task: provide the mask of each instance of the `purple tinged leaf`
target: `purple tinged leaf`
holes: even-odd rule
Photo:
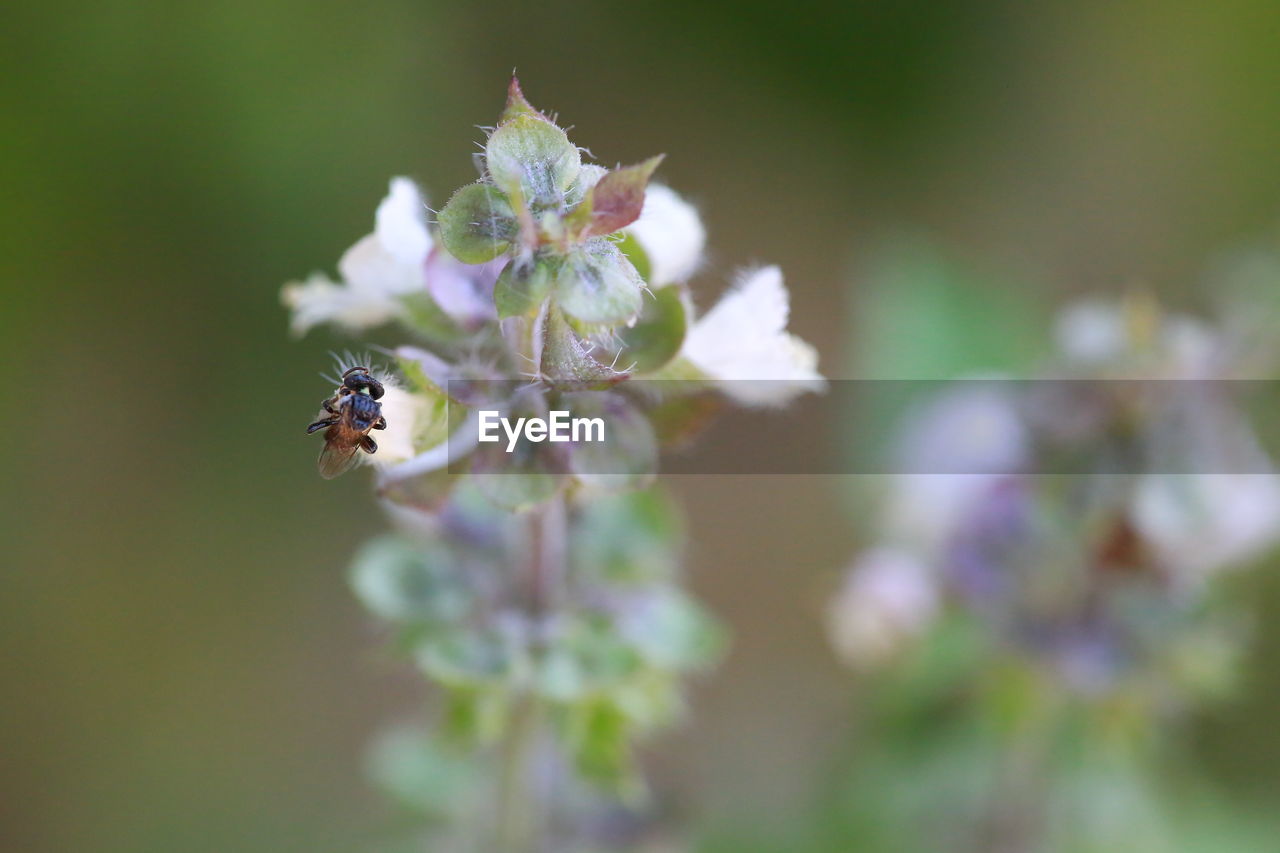
[[[578,239],[612,234],[635,222],[642,212],[646,187],[652,175],[666,155],[658,155],[635,165],[614,170],[604,175],[587,194],[581,203],[568,217],[569,231]]]

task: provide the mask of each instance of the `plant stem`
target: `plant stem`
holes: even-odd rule
[[[514,700],[510,719],[501,745],[497,832],[497,850],[501,853],[535,853],[544,847],[546,823],[545,792],[538,790],[538,780],[531,778],[531,764],[541,733],[542,703],[532,691],[526,690]],[[562,590],[567,564],[567,512],[563,495],[558,495],[531,511],[528,557],[519,581],[528,594],[528,611],[534,624],[542,622],[561,602]]]
[[[515,701],[501,747],[496,834],[496,850],[500,853],[533,853],[541,847],[541,843],[535,804],[537,794],[530,778],[530,763],[538,733],[538,710],[536,697],[526,694]]]
[[[533,544],[530,564],[531,570],[532,613],[537,620],[543,618],[560,606],[567,567],[567,512],[564,494],[558,494],[539,506],[533,519]]]

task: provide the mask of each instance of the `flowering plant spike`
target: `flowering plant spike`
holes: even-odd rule
[[[390,733],[374,750],[373,774],[398,799],[432,821],[433,840],[481,839],[478,850],[601,849],[585,828],[606,794],[636,808],[645,796],[631,753],[638,738],[680,717],[682,675],[712,663],[723,643],[722,630],[684,590],[678,569],[682,529],[676,509],[654,482],[660,442],[649,409],[658,404],[668,420],[709,394],[750,405],[778,405],[821,384],[813,349],[787,332],[788,296],[776,266],[745,273],[736,289],[702,319],[696,315],[687,282],[701,267],[706,233],[694,207],[668,188],[650,183],[662,157],[611,170],[589,162],[550,116],[532,106],[513,79],[502,116],[485,141],[481,179],[456,191],[431,221],[423,192],[408,178],[395,178],[377,212],[375,231],[342,256],[339,282],[317,275],[282,291],[297,335],[324,323],[358,335],[394,322],[404,342],[389,350],[392,364],[374,372],[383,389],[377,451],[360,456],[375,467],[376,491],[396,530],[362,548],[352,569],[352,585],[368,609],[397,632],[398,643],[437,689],[428,730]],[[539,443],[529,424],[554,432],[570,409],[575,417],[566,443]],[[526,425],[523,436],[484,433],[498,423]]]

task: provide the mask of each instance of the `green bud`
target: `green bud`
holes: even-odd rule
[[[642,306],[641,297],[644,284],[635,268],[614,243],[604,238],[594,238],[566,257],[555,278],[554,290],[558,303],[568,315],[581,322],[593,325],[621,325],[636,317]]]
[[[581,164],[580,151],[569,140],[564,131],[545,119],[527,114],[519,114],[497,127],[490,136],[486,146],[487,168],[497,187],[513,199],[521,199],[536,207],[556,207],[562,202],[564,192],[576,181]]]
[[[518,231],[518,225],[513,211],[507,200],[497,188],[484,183],[475,183],[463,187],[456,192],[438,215],[441,238],[447,250],[457,259],[467,264],[479,264],[494,259],[508,250]]]
[[[502,271],[495,285],[494,297],[496,310],[500,319],[517,316],[526,316],[536,314],[551,291],[553,281],[561,262],[554,257],[541,257],[528,261],[516,260],[508,264]]]

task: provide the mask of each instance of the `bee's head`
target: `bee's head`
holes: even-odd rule
[[[376,400],[381,398],[384,393],[383,385],[371,376],[367,368],[363,367],[352,367],[344,372],[342,379],[342,387],[353,393],[364,393]]]

